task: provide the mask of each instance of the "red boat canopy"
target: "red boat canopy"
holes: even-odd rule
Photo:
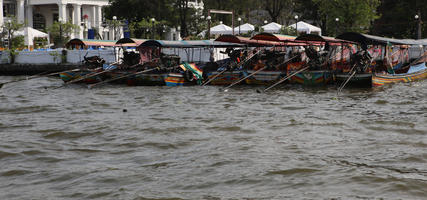
[[[355,42],[338,39],[332,38],[334,37],[323,36],[312,34],[305,34],[300,36],[295,39],[297,41],[306,42],[310,44],[316,45],[320,45],[324,43],[329,43],[329,45],[338,46],[342,45],[343,44],[355,44]]]
[[[86,39],[82,39],[74,38],[76,39],[71,39],[71,40],[67,42],[65,46],[68,48],[77,49],[83,48],[98,47],[105,46],[103,47],[108,47],[115,46],[116,41],[112,40],[100,40]]]
[[[251,40],[257,40],[274,41],[282,42],[287,41],[294,41],[296,37],[294,36],[284,35],[268,33],[259,33],[251,38]]]
[[[116,46],[131,47],[136,47],[143,43],[143,42],[147,41],[147,39],[143,39],[129,38],[122,38],[116,42]]]
[[[245,44],[249,46],[283,46],[285,45],[281,42],[272,41],[260,40],[254,40],[244,37],[232,35],[223,35],[219,37],[214,41],[226,42],[242,44]]]

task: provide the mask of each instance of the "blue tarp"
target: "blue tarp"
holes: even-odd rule
[[[417,72],[427,69],[426,65],[424,64],[426,63],[422,63],[417,65],[411,66],[410,67],[410,68],[407,73],[408,74]]]

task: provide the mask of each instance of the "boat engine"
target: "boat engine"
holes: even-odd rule
[[[361,50],[352,55],[351,60],[351,65],[354,66],[354,67],[357,72],[357,73],[361,73],[366,72],[366,71],[369,66],[371,62],[372,57],[369,53],[369,52],[365,50]]]
[[[90,69],[94,69],[100,67],[102,67],[105,62],[105,60],[104,59],[99,57],[100,56],[92,56],[88,57],[84,56],[84,60],[83,62],[86,67]]]

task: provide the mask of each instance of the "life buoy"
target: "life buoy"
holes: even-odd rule
[[[184,79],[189,82],[193,82],[195,79],[193,74],[190,70],[186,70],[184,73]]]

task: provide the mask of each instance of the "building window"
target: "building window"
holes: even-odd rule
[[[44,30],[46,26],[46,21],[44,16],[38,13],[36,14],[34,14],[33,19],[33,28],[41,31],[45,31]]]
[[[5,3],[3,6],[3,14],[5,17],[10,16],[15,16],[16,14],[16,3]]]
[[[53,22],[58,22],[59,16],[59,14],[58,13],[54,13],[52,17],[53,18]]]

